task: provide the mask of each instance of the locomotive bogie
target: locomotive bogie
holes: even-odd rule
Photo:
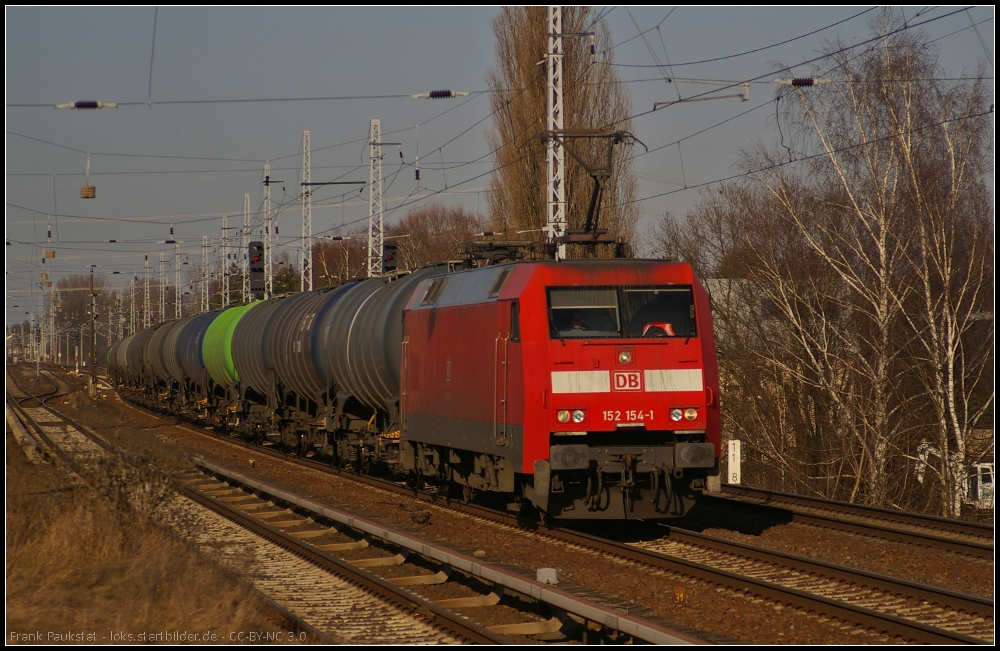
[[[704,471],[670,471],[665,467],[659,467],[648,473],[636,473],[626,464],[593,465],[588,470],[553,471],[547,461],[538,461],[525,495],[539,508],[553,517],[565,519],[659,519],[683,516],[694,506],[699,491],[704,488]]]
[[[424,478],[430,478],[453,485],[491,492],[514,493],[516,476],[512,465],[506,457],[475,452],[422,443],[404,442],[402,449],[402,468]]]

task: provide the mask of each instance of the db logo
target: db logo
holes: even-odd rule
[[[614,371],[612,377],[614,391],[642,391],[642,376],[640,371]]]

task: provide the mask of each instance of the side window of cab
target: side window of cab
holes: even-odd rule
[[[514,300],[511,304],[510,340],[511,342],[518,343],[520,342],[519,307],[519,302]]]

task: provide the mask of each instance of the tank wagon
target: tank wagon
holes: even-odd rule
[[[687,263],[632,260],[590,260],[565,262],[523,262],[452,272],[440,265],[390,279],[368,279],[334,288],[290,295],[169,322],[125,338],[108,352],[109,370],[125,398],[206,421],[234,436],[326,458],[365,473],[374,463],[419,479],[452,483],[468,498],[476,491],[506,493],[556,519],[666,518],[685,515],[718,467],[720,432],[717,360],[708,295]]]

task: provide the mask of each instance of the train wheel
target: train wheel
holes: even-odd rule
[[[529,499],[521,498],[519,502],[519,509],[517,517],[519,522],[527,526],[532,526],[538,523],[541,518],[541,512]]]
[[[537,514],[538,522],[546,526],[552,526],[554,522],[554,517],[550,514],[540,508],[536,508]]]

